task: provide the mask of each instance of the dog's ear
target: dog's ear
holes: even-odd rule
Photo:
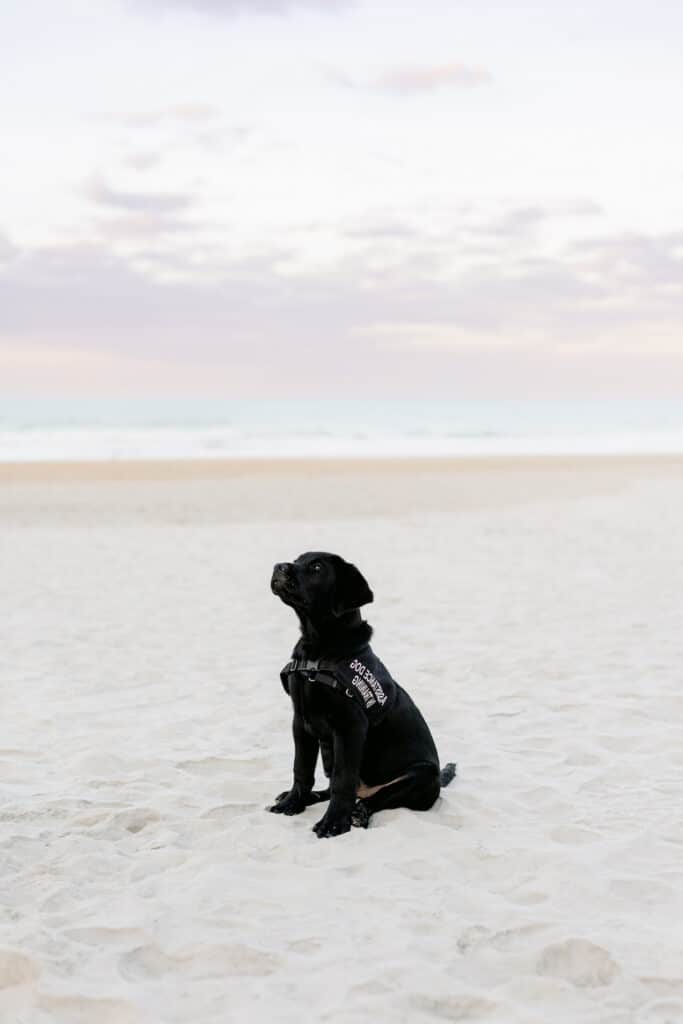
[[[333,603],[333,612],[337,616],[372,602],[374,598],[373,594],[367,582],[359,570],[352,564],[337,556],[334,563],[335,571],[335,591]]]

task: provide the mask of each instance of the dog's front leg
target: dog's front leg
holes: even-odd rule
[[[363,716],[342,732],[335,732],[333,742],[334,758],[330,789],[330,803],[327,811],[321,820],[312,828],[320,838],[342,834],[350,830],[352,814],[355,805],[357,788],[359,783],[362,754],[367,732],[367,721]]]
[[[295,712],[293,720],[293,734],[295,749],[293,777],[293,784],[291,789],[280,794],[273,805],[268,809],[272,812],[288,815],[300,814],[310,803],[317,802],[318,796],[311,800],[311,792],[313,787],[319,744],[317,739],[306,730],[300,716]]]

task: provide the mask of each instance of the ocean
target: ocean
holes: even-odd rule
[[[144,400],[94,399],[0,399],[0,461],[319,457],[408,457],[563,454],[683,453],[683,400],[455,400],[451,401],[325,400],[274,400],[158,399]]]

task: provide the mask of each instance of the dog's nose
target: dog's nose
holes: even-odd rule
[[[273,573],[274,575],[286,577],[288,575],[289,563],[277,563],[274,567]]]

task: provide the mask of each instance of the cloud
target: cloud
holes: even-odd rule
[[[354,89],[358,88],[357,83],[344,71],[336,67],[325,64],[319,64],[318,66],[322,77],[333,86],[349,89]]]
[[[395,67],[387,70],[377,77],[364,80],[354,79],[346,72],[340,68],[324,64],[319,65],[320,74],[330,85],[350,90],[366,90],[408,95],[416,95],[428,93],[445,88],[470,88],[490,84],[493,80],[492,76],[487,70],[453,62],[445,65]]]
[[[6,351],[77,351],[93,363],[98,353],[131,366],[136,359],[169,364],[169,376],[182,381],[182,366],[192,364],[197,381],[204,365],[206,388],[234,383],[235,367],[261,367],[261,376],[249,377],[251,394],[300,393],[411,393],[442,394],[461,387],[504,391],[524,385],[524,374],[542,373],[527,388],[543,388],[551,378],[562,392],[562,368],[573,367],[577,388],[598,366],[600,379],[609,384],[609,366],[618,378],[626,359],[650,381],[657,379],[651,366],[668,367],[661,387],[683,386],[683,232],[592,238],[549,255],[502,235],[485,262],[449,264],[449,251],[424,244],[417,231],[394,247],[389,214],[375,222],[377,249],[354,249],[328,270],[294,271],[296,252],[273,251],[228,263],[224,251],[206,249],[201,267],[175,250],[168,254],[168,273],[160,279],[148,267],[163,273],[163,254],[138,252],[134,261],[115,254],[104,244],[24,250],[19,258],[0,266],[0,346]],[[377,258],[385,237],[391,247],[391,262]],[[191,236],[191,255],[199,252]]]
[[[283,311],[282,301],[289,289],[286,283],[278,281],[271,268],[272,259],[244,261],[226,268],[219,282],[176,281],[172,284],[155,279],[101,243],[52,246],[26,252],[23,257],[0,272],[0,335],[69,338],[71,346],[89,349],[114,347],[136,352],[141,338],[147,337],[146,352],[153,357],[170,353],[165,338],[172,335],[178,339],[176,354],[182,351],[196,335],[197,352],[210,360],[216,344],[222,349],[228,329],[237,332],[233,340],[249,336],[255,328],[262,330],[269,315],[268,307]],[[35,302],[41,294],[45,305]]]
[[[99,120],[112,121],[131,126],[144,127],[156,126],[165,122],[180,122],[186,124],[194,124],[203,125],[216,119],[222,115],[220,109],[213,105],[200,102],[186,102],[166,107],[149,110],[122,112],[110,112],[93,115]]]
[[[532,254],[548,229],[551,234],[559,234],[566,239],[585,234],[588,220],[600,217],[604,212],[599,205],[584,199],[570,200],[556,200],[523,205],[507,205],[495,214],[480,205],[471,204],[462,207],[459,212],[459,236],[463,251],[471,255],[494,254],[503,246],[525,246]],[[519,248],[515,253],[515,259],[535,259],[533,255],[523,255]]]
[[[182,211],[188,208],[193,202],[193,198],[190,194],[170,193],[158,193],[117,190],[108,185],[100,175],[94,174],[86,183],[84,190],[86,196],[92,201],[102,206],[135,212],[157,214],[164,214]]]
[[[505,236],[518,236],[534,229],[549,218],[550,212],[541,206],[518,207],[507,213],[497,221],[489,226],[489,232]]]
[[[297,8],[309,9],[325,13],[344,8],[352,4],[354,0],[144,0],[144,4],[147,8],[161,10],[167,9],[186,10],[215,15],[229,15],[257,13],[262,14],[286,14]],[[141,6],[136,3],[137,10]]]
[[[342,226],[342,234],[349,239],[363,241],[400,240],[415,239],[419,234],[416,229],[398,218],[385,217],[387,218],[364,218],[360,220],[350,222]]]
[[[164,358],[151,359],[143,355],[121,354],[115,351],[84,351],[65,344],[47,346],[28,343],[4,345],[0,338],[0,381],[12,396],[44,394],[68,394],[70,398],[81,395],[91,399],[94,393],[130,397],[134,395],[147,399],[150,395],[225,394],[228,389],[237,394],[258,392],[258,385],[263,375],[261,366],[248,358],[234,359],[219,370],[212,368],[211,379],[207,380],[206,366],[189,358],[174,362]]]
[[[168,116],[180,121],[191,122],[211,120],[220,115],[219,109],[212,105],[203,103],[183,103],[167,109]]]
[[[603,207],[597,203],[591,200],[583,198],[564,203],[562,209],[566,214],[580,217],[584,216],[587,217],[598,216],[604,213]]]
[[[0,264],[8,262],[16,257],[19,251],[5,234],[0,230]]]
[[[98,219],[95,223],[96,234],[99,239],[115,242],[120,240],[141,242],[155,240],[164,236],[195,233],[198,225],[181,219],[154,212],[142,212]],[[156,259],[161,262],[165,257],[162,253],[156,253]],[[144,258],[144,251],[135,254]]]
[[[161,152],[149,151],[141,151],[131,152],[125,159],[125,163],[137,171],[145,171],[160,164],[162,157]]]
[[[491,74],[483,69],[454,62],[445,65],[396,67],[385,72],[376,80],[376,87],[386,91],[405,94],[418,94],[430,92],[443,88],[469,88],[489,84],[492,80]]]
[[[357,333],[376,340],[378,347],[390,351],[402,350],[413,351],[436,349],[450,350],[487,349],[492,351],[511,348],[518,349],[521,343],[525,345],[538,344],[538,336],[531,331],[521,336],[518,332],[514,338],[502,336],[495,331],[473,330],[454,323],[418,322],[391,322],[374,324],[366,328],[360,328]]]
[[[576,242],[572,248],[581,266],[590,273],[602,275],[608,274],[617,279],[626,280],[648,286],[671,285],[683,295],[683,230],[655,235],[635,232],[604,237],[595,237]]]
[[[168,328],[190,328],[192,351],[211,350],[211,338],[229,325],[239,329],[239,335],[257,337],[265,348],[290,338],[298,351],[305,339],[314,339],[321,348],[341,342],[348,332],[388,323],[448,324],[475,331],[510,333],[544,327],[550,344],[563,334],[551,325],[560,320],[571,332],[583,328],[582,318],[587,310],[605,311],[613,289],[608,281],[586,281],[579,270],[559,260],[536,261],[532,266],[505,260],[465,271],[447,280],[430,274],[431,262],[420,276],[418,258],[408,258],[394,266],[374,268],[361,255],[349,258],[339,267],[326,273],[283,276],[276,268],[287,261],[282,252],[230,264],[212,282],[178,281],[172,287],[147,276],[102,245],[46,248],[25,256],[19,269],[4,275],[3,317],[13,316],[13,330],[42,330],[51,326],[77,333],[83,330],[85,344],[92,344],[90,329],[97,324]],[[613,325],[633,316],[632,312],[612,307],[610,314]],[[41,303],[32,298],[34,291],[43,295]]]

